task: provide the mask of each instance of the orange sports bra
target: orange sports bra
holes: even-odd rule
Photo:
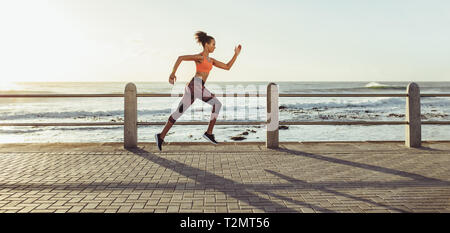
[[[207,72],[207,73],[211,70],[213,65],[212,62],[208,62],[208,61],[205,56],[204,59],[202,62],[203,63],[196,63],[196,66],[197,72]]]

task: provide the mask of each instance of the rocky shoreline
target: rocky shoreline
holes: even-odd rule
[[[230,137],[231,140],[236,141],[240,141],[248,139],[245,136],[249,135],[251,133],[256,133],[256,131],[252,129],[245,129],[247,130],[235,136]],[[286,130],[290,128],[287,126],[279,126],[280,131],[281,130]],[[255,137],[258,138],[260,137]]]
[[[256,131],[252,129],[245,129],[247,130],[235,136],[230,137],[231,140],[236,141],[241,141],[247,139],[245,136],[249,135],[251,133],[256,133]]]

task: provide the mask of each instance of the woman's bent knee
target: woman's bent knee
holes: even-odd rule
[[[216,98],[216,100],[213,105],[213,109],[212,112],[214,113],[218,113],[222,107],[222,103],[218,100]]]

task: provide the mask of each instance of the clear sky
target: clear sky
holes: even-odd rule
[[[159,0],[9,0],[0,2],[0,20],[1,32],[0,43],[1,81],[166,81],[178,56],[202,52],[202,47],[194,41],[194,33],[201,29],[216,38],[216,51],[209,56],[226,63],[233,56],[235,45],[242,44],[241,54],[230,71],[213,68],[207,81],[450,81],[450,1],[446,0],[301,0],[243,1],[187,0],[183,1]],[[195,72],[194,62],[183,62],[177,72],[178,81],[188,81]]]

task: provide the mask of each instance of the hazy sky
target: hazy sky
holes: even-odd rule
[[[207,81],[450,81],[450,0],[314,0],[240,1],[188,0],[184,1],[116,0],[9,0],[0,2],[0,20],[1,32],[0,43],[1,81],[166,81],[178,56],[202,52],[202,47],[194,41],[194,33],[201,29],[216,38],[216,51],[209,56],[226,63],[233,56],[235,45],[242,44],[242,52],[230,71],[213,68]],[[188,81],[195,73],[195,62],[183,62],[177,72],[178,81]]]

